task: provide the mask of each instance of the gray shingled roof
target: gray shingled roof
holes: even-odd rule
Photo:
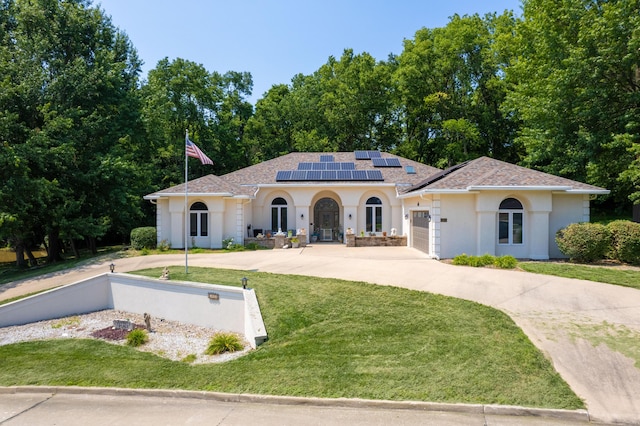
[[[338,152],[334,153],[292,153],[248,167],[236,171],[222,176],[208,175],[189,182],[189,193],[227,194],[234,197],[254,196],[260,185],[305,185],[314,186],[341,183],[361,185],[362,181],[288,181],[280,182],[276,181],[276,172],[284,170],[296,170],[301,162],[320,162],[320,155],[332,155],[335,162],[354,162],[356,170],[378,170],[382,173],[385,183],[405,187],[404,194],[420,191],[460,191],[496,187],[553,187],[589,193],[607,193],[605,189],[545,173],[486,157],[482,157],[453,167],[443,171],[424,164],[388,153],[381,153],[381,158],[395,158],[399,160],[402,167],[374,167],[371,160],[356,160],[354,152]],[[144,198],[151,198],[176,194],[184,194],[184,183],[148,195]],[[414,175],[407,173],[406,166],[411,166],[415,171]]]
[[[582,191],[590,193],[597,193],[606,192],[605,189],[564,178],[486,157],[480,158],[455,166],[436,175],[428,178],[410,188],[405,191],[407,193],[426,190],[431,191],[464,190],[495,187],[562,187],[574,191]]]
[[[190,194],[201,193],[230,194],[230,196],[250,196],[255,195],[256,187],[246,186],[240,186],[226,181],[215,175],[211,174],[200,178],[192,180],[188,182],[188,190]],[[185,194],[185,184],[183,183],[148,195],[144,198],[150,198],[175,194]]]
[[[272,184],[289,185],[293,184],[324,185],[331,183],[350,183],[356,185],[363,183],[356,181],[338,181],[276,182],[276,175],[278,171],[289,170],[296,170],[301,162],[320,162],[320,155],[332,155],[335,162],[354,162],[356,170],[381,170],[385,182],[398,185],[414,185],[435,173],[439,172],[439,169],[411,160],[388,153],[381,152],[381,158],[398,158],[402,167],[374,167],[371,160],[356,160],[354,152],[342,152],[308,153],[291,153],[221,176],[224,181],[238,185],[263,185]],[[408,174],[405,167],[412,166],[416,174]]]

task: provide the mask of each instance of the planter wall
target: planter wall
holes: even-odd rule
[[[393,246],[407,246],[407,236],[369,236],[361,237],[354,234],[347,234],[347,247],[369,247],[382,246],[386,247]]]

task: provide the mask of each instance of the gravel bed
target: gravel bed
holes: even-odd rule
[[[222,362],[237,358],[247,353],[251,348],[247,342],[243,340],[244,350],[235,352],[211,356],[204,354],[210,340],[218,330],[210,328],[161,319],[152,317],[148,343],[135,349],[152,353],[176,361],[180,361],[190,354],[197,355],[193,364]],[[113,326],[115,320],[128,320],[137,325],[145,325],[144,319],[142,315],[116,310],[104,310],[91,313],[44,321],[18,326],[13,326],[0,328],[0,345],[5,345],[27,341],[71,338],[94,339],[92,333]],[[121,345],[126,345],[126,339],[120,340],[101,339],[106,342]]]

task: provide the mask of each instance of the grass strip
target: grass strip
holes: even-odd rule
[[[640,289],[640,271],[633,269],[622,269],[619,267],[605,267],[581,265],[566,263],[544,262],[522,262],[517,265],[525,271],[534,273],[586,280]]]
[[[182,267],[170,268],[172,279],[240,286],[242,277],[247,276],[258,297],[269,336],[267,343],[243,357],[223,364],[194,365],[166,360],[155,355],[98,341],[75,339],[19,343],[0,347],[0,359],[4,360],[0,375],[0,385],[64,385],[142,388],[168,388],[314,397],[334,397],[467,403],[500,404],[569,409],[583,408],[583,404],[542,355],[508,316],[494,309],[473,302],[405,289],[332,279],[192,267],[187,278]],[[160,276],[161,268],[139,272],[150,277]]]

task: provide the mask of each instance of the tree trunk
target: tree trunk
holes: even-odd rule
[[[88,237],[87,239],[87,243],[90,249],[92,254],[97,254],[97,248],[96,241],[95,237]]]
[[[23,242],[17,242],[15,247],[16,259],[16,265],[18,269],[23,269],[27,267],[27,265],[24,259],[24,247],[25,247]]]
[[[47,263],[52,263],[63,260],[61,256],[61,246],[59,236],[59,230],[52,230],[48,232],[48,238],[49,244],[47,249],[48,253],[47,259]]]
[[[29,246],[25,246],[24,250],[29,260],[29,266],[33,267],[37,266],[37,260],[33,254]]]
[[[76,244],[74,239],[71,239],[70,242],[73,254],[76,259],[79,259],[80,257]]]

